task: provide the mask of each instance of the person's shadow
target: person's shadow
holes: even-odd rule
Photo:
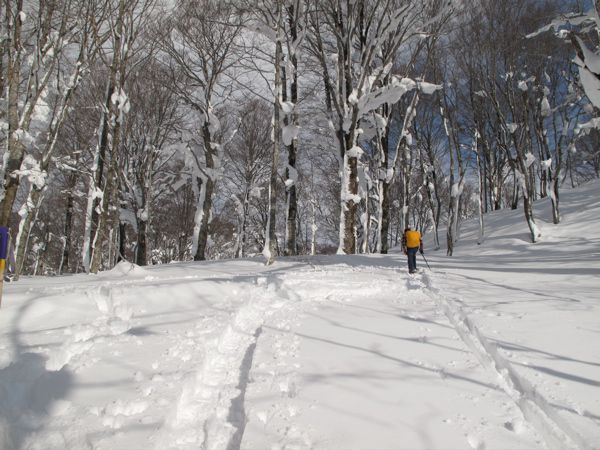
[[[51,413],[53,404],[58,400],[65,397],[73,384],[73,376],[67,365],[58,371],[50,371],[46,369],[47,358],[44,354],[28,352],[21,341],[19,324],[20,320],[34,300],[29,300],[15,316],[9,335],[15,356],[11,364],[0,370],[0,450],[17,450],[23,448],[28,436],[39,432],[45,427],[48,417]]]

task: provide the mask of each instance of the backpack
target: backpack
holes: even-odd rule
[[[421,236],[420,232],[414,230],[410,230],[405,233],[406,245],[407,248],[416,248],[420,247]]]

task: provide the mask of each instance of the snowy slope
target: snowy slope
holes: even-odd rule
[[[0,317],[0,449],[128,449],[423,448],[527,449],[532,448],[600,448],[600,228],[600,184],[596,183],[562,194],[563,224],[543,223],[552,216],[544,201],[535,206],[544,240],[534,246],[526,241],[528,233],[520,211],[499,211],[486,217],[488,240],[478,247],[476,223],[464,224],[460,243],[452,259],[440,252],[425,252],[432,269],[409,277],[402,254],[282,259],[269,269],[259,260],[183,263],[143,268],[124,264],[97,276],[80,275],[51,278],[28,278],[6,285]]]

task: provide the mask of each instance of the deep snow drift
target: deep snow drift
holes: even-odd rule
[[[452,259],[425,246],[431,268],[409,277],[403,254],[282,259],[267,269],[260,260],[183,263],[144,268],[123,264],[97,276],[36,277],[6,285],[0,317],[0,449],[329,449],[472,448],[477,449],[600,448],[600,183],[596,182],[562,194],[563,224],[552,226],[549,202],[536,203],[536,216],[544,238],[534,246],[527,242],[528,231],[520,211],[501,211],[486,216],[487,240],[477,247],[477,221],[463,224],[461,239]]]

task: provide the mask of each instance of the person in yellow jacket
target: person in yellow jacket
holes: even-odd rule
[[[413,230],[410,227],[405,229],[402,239],[402,249],[404,253],[408,258],[408,263],[409,273],[414,273],[417,271],[416,260],[416,254],[418,250],[423,255],[423,246],[421,234],[419,231]]]

